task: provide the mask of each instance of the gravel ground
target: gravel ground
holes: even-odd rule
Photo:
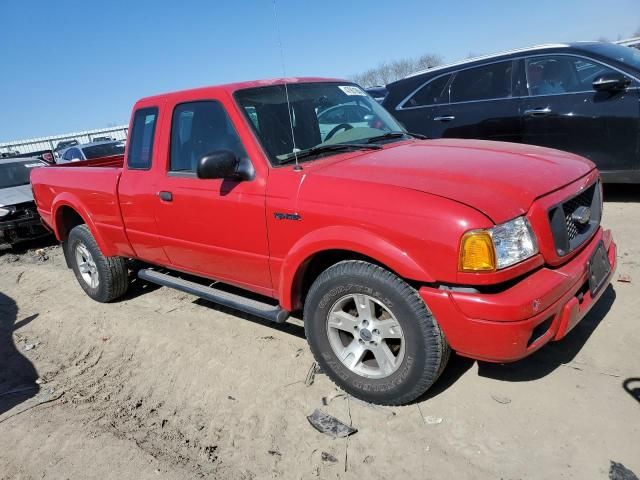
[[[638,313],[640,309],[640,193],[638,188],[607,188],[604,224],[613,230],[619,249],[619,266],[613,283],[593,310],[562,342],[551,344],[529,358],[511,365],[491,365],[454,357],[441,379],[421,401],[400,408],[374,407],[342,395],[324,375],[318,374],[311,386],[304,383],[313,362],[299,319],[280,327],[214,305],[183,293],[136,282],[124,300],[106,305],[93,302],[80,290],[71,271],[66,269],[60,247],[40,243],[0,252],[0,479],[68,478],[73,479],[219,478],[223,479],[302,478],[609,479],[612,460],[640,475],[640,339]],[[358,429],[354,436],[334,440],[313,430],[305,418],[318,407]]]

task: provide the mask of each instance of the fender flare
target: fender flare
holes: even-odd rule
[[[52,205],[52,210],[53,228],[56,238],[60,241],[65,240],[60,232],[62,207],[68,207],[75,211],[83,220],[89,229],[102,253],[106,256],[113,256],[115,253],[104,240],[91,215],[88,210],[84,207],[79,199],[73,194],[69,192],[63,192],[57,196]]]
[[[299,307],[296,297],[300,294],[297,290],[301,275],[304,271],[309,260],[317,254],[324,251],[337,250],[343,250],[370,257],[400,276],[406,278],[423,281],[427,283],[434,281],[433,277],[419,265],[403,250],[388,240],[368,230],[357,227],[347,226],[331,226],[314,231],[306,235],[294,244],[286,256],[280,270],[278,287],[280,305],[286,310],[291,311]]]

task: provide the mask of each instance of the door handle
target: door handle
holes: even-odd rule
[[[171,202],[173,197],[172,198],[172,193],[168,191],[159,191],[157,194],[158,196],[162,201]]]
[[[444,116],[437,116],[433,118],[434,121],[445,122],[449,122],[455,120],[456,117],[452,115],[446,115]]]
[[[524,111],[524,115],[526,116],[533,117],[542,117],[547,116],[552,113],[552,112],[551,108],[547,107],[543,108],[540,108],[528,109]]]

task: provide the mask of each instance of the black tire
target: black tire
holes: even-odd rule
[[[86,225],[78,225],[70,231],[65,247],[68,264],[71,266],[80,285],[89,297],[99,302],[105,303],[113,300],[121,296],[127,291],[129,282],[126,261],[123,257],[105,257],[100,250],[92,234]],[[95,264],[99,284],[93,289],[82,276],[75,253],[79,245],[83,245],[90,253]]]
[[[342,389],[355,397],[371,403],[387,405],[400,405],[413,401],[425,392],[435,382],[446,366],[450,355],[450,348],[438,324],[416,290],[396,275],[379,266],[363,261],[343,261],[332,266],[320,274],[309,290],[304,307],[304,320],[306,337],[316,360],[327,375]],[[395,371],[385,378],[369,378],[351,370],[341,362],[331,346],[327,324],[327,316],[337,301],[350,294],[364,294],[382,303],[394,315],[402,330],[405,344],[405,352],[401,362]]]

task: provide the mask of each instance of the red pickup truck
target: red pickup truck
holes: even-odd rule
[[[184,291],[275,322],[285,322],[291,312],[302,313],[308,342],[322,369],[344,390],[364,400],[381,404],[402,404],[417,398],[433,384],[446,365],[451,350],[468,357],[493,362],[511,362],[525,357],[550,341],[562,339],[588,312],[610,281],[616,265],[616,247],[610,232],[601,228],[602,192],[598,172],[590,161],[568,153],[517,144],[445,139],[432,141],[408,132],[358,86],[342,80],[310,78],[239,83],[165,94],[142,99],[134,106],[125,156],[37,169],[30,174],[39,213],[63,244],[67,261],[88,296],[105,303],[126,293],[131,264],[146,265],[135,272],[139,278]]]

